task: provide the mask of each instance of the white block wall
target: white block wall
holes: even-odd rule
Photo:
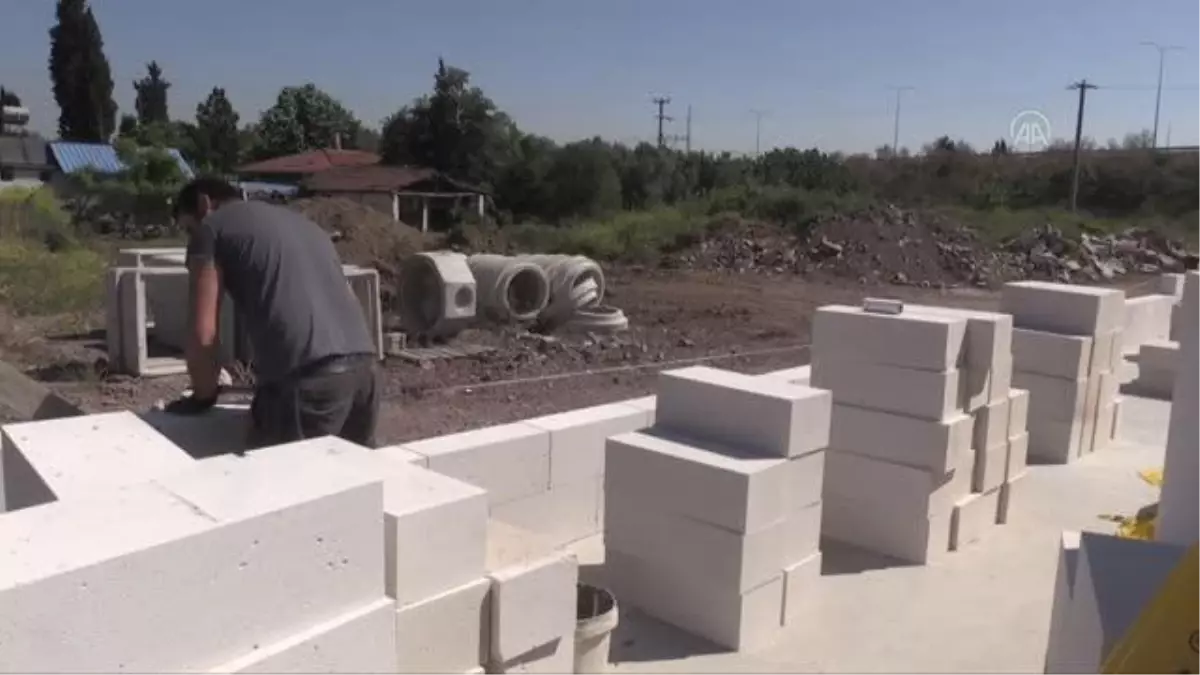
[[[1184,544],[1195,542],[1200,531],[1199,501],[1200,459],[1197,449],[1200,445],[1200,436],[1196,412],[1200,404],[1200,387],[1197,380],[1200,366],[1200,275],[1194,271],[1187,273],[1182,303],[1179,309],[1183,323],[1176,379],[1174,387],[1164,468],[1164,479],[1156,536],[1162,541]]]

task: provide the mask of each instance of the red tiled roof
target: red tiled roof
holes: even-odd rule
[[[311,175],[302,182],[302,187],[310,191],[319,193],[342,192],[381,192],[390,193],[404,190],[421,183],[432,182],[435,191],[468,192],[479,194],[486,194],[485,190],[452,179],[433,169],[407,166],[372,165],[343,167],[332,169]]]
[[[242,166],[237,169],[237,173],[282,174],[313,174],[340,167],[351,167],[378,164],[381,158],[373,153],[355,150],[320,149],[297,154],[269,159]]]

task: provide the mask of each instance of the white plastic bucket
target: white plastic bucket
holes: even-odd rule
[[[611,635],[618,624],[618,609],[615,596],[606,589],[581,583],[577,587],[577,624],[575,636],[574,674],[605,673],[609,665]]]

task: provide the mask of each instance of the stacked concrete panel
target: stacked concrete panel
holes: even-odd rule
[[[1124,387],[1127,392],[1151,398],[1170,400],[1172,396],[1179,364],[1180,343],[1172,340],[1151,340],[1142,344],[1136,356],[1137,372],[1136,377]]]
[[[4,670],[18,672],[167,672],[220,670],[239,672],[396,672],[394,605],[385,595],[381,539],[383,494],[380,483],[333,460],[272,453],[247,458],[223,457],[190,464],[186,470],[132,485],[118,486],[10,513],[0,519],[0,537],[7,549],[0,571],[0,661]]]
[[[1119,386],[1117,370],[1121,362],[1122,326],[1125,308],[1123,291],[1112,289],[1030,281],[1005,284],[1002,296],[1002,310],[1013,316],[1013,386],[1029,391],[1028,454],[1040,462],[1065,464],[1108,445],[1111,440]]]
[[[660,619],[732,649],[748,649],[768,642],[806,610],[815,578],[820,575],[821,496],[831,403],[829,393],[779,380],[699,367],[661,373],[653,429],[610,437],[607,444],[605,542],[607,577],[623,603],[632,604]]]
[[[1200,534],[1200,499],[1198,481],[1200,477],[1200,426],[1197,419],[1197,410],[1200,406],[1200,320],[1200,273],[1193,271],[1187,273],[1182,303],[1177,311],[1181,318],[1182,330],[1172,402],[1163,472],[1163,482],[1156,533],[1158,540],[1186,545],[1195,542]]]
[[[952,313],[907,307],[897,314],[875,314],[856,307],[832,305],[820,308],[813,319],[812,385],[830,391],[834,401],[824,489],[823,536],[895,558],[925,564],[950,549],[954,504],[970,492],[974,458],[972,447],[974,420],[965,408],[969,405],[981,406],[990,397],[990,377],[983,354],[974,368],[965,368],[968,319]],[[983,339],[987,331],[978,331],[971,339]]]
[[[1126,299],[1122,331],[1121,351],[1125,354],[1136,354],[1145,343],[1170,339],[1173,311],[1178,299],[1173,295],[1151,294],[1138,297]]]

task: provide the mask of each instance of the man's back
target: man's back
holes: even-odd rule
[[[301,367],[327,356],[370,353],[375,350],[361,309],[345,279],[341,264],[329,236],[310,220],[286,208],[261,202],[251,201],[228,204],[211,214],[193,231],[188,254],[211,255],[222,274],[223,283],[248,331],[254,351],[256,377],[265,382],[275,381]]]

